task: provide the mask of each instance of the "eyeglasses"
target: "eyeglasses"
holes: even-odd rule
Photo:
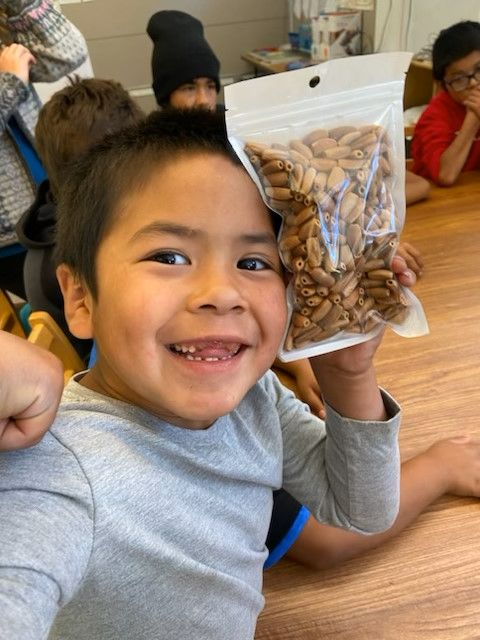
[[[469,85],[472,78],[474,78],[477,83],[480,83],[480,65],[475,68],[471,74],[467,74],[459,75],[445,82],[445,84],[451,87],[455,91],[462,91],[466,89]]]

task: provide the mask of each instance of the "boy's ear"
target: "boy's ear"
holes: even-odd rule
[[[92,296],[88,288],[82,280],[71,271],[70,267],[64,264],[60,264],[56,270],[56,274],[64,299],[64,311],[67,323],[71,333],[78,338],[85,339],[93,338],[92,311],[93,307],[92,302]]]

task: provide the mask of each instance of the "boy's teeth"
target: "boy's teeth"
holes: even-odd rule
[[[177,353],[185,356],[187,360],[196,361],[205,361],[210,362],[228,360],[238,353],[241,345],[236,343],[223,343],[215,342],[213,343],[208,343],[200,344],[196,346],[187,344],[176,343],[172,345],[172,349]],[[202,355],[194,355],[198,352],[204,353]]]
[[[196,347],[192,345],[191,345],[174,344],[173,347],[177,352],[182,353],[195,353],[196,349]]]
[[[199,357],[195,357],[190,354],[186,355],[186,360],[197,361],[205,361],[209,362],[218,361],[222,361],[230,359],[232,357],[231,355],[222,357],[204,357],[206,358]]]

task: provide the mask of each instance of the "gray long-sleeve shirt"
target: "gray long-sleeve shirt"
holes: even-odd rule
[[[327,407],[327,426],[316,418],[269,372],[253,387],[235,411],[217,420],[209,429],[196,431],[170,425],[138,408],[100,395],[72,381],[67,386],[56,422],[41,443],[30,449],[0,455],[0,633],[2,640],[40,640],[48,636],[60,640],[251,640],[262,605],[262,569],[266,554],[265,541],[272,508],[272,490],[283,485],[320,520],[359,531],[371,532],[387,528],[396,516],[399,501],[398,406],[384,394],[389,421],[375,423],[346,420]]]

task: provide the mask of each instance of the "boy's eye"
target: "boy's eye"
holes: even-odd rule
[[[174,265],[183,265],[190,264],[189,259],[182,254],[177,252],[171,251],[161,251],[163,252],[158,252],[145,259],[148,261],[153,261],[158,262],[163,264]]]
[[[270,265],[264,260],[259,258],[250,257],[240,260],[237,265],[239,269],[243,269],[252,271],[270,269]]]

